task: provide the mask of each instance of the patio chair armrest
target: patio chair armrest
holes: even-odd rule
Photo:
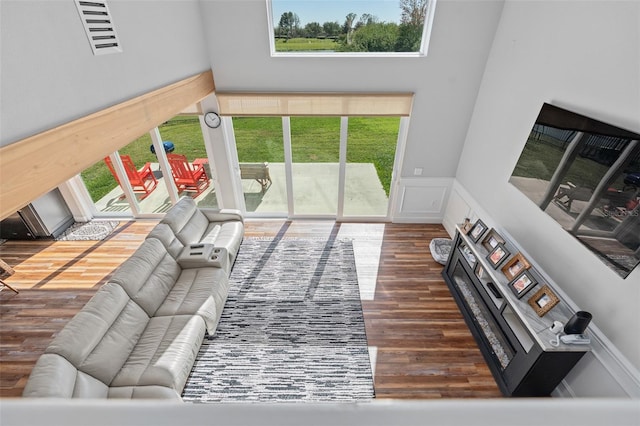
[[[151,168],[151,164],[152,163],[148,162],[137,172],[152,172]]]
[[[202,164],[195,164],[188,162],[186,164],[188,169],[194,174],[204,170],[204,168]]]

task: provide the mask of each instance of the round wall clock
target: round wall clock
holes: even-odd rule
[[[219,127],[221,123],[221,119],[219,115],[215,112],[207,112],[204,116],[204,120],[206,125],[211,128],[217,128]]]

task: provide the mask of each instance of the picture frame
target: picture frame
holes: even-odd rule
[[[524,256],[519,252],[513,256],[501,269],[502,272],[509,281],[513,280],[518,274],[524,270],[528,270],[531,266]]]
[[[499,244],[505,244],[505,240],[500,236],[493,227],[486,235],[482,241],[482,245],[490,252]]]
[[[479,219],[478,219],[470,230],[467,235],[471,238],[474,243],[477,243],[488,229],[487,225]]]
[[[499,243],[486,257],[486,258],[494,269],[497,269],[500,264],[510,255],[510,253],[503,244]]]
[[[461,228],[461,232],[466,235],[468,234],[472,227],[472,224],[469,218],[465,218],[460,228]]]
[[[509,283],[509,287],[514,294],[520,299],[532,288],[538,283],[533,277],[527,269],[518,275]]]
[[[559,303],[559,299],[555,293],[551,290],[549,286],[545,284],[528,300],[529,305],[532,307],[539,317],[543,316],[547,313],[555,306]]]

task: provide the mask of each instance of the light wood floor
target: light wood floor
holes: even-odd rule
[[[328,238],[332,237],[353,239],[359,276],[369,290],[363,292],[363,306],[367,335],[375,361],[375,390],[377,398],[432,398],[501,397],[500,393],[441,275],[442,267],[431,258],[428,246],[431,238],[448,236],[441,225],[391,224],[338,224],[328,221],[246,221],[246,237],[283,235],[289,237]],[[15,268],[16,273],[5,281],[21,291],[17,295],[5,287],[0,293],[0,397],[20,396],[34,363],[56,334],[108,278],[115,268],[133,253],[156,222],[152,221],[124,222],[107,240],[96,242],[8,241],[0,246],[0,258]]]

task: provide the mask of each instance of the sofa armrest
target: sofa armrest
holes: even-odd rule
[[[182,399],[179,393],[175,390],[169,387],[150,385],[152,386],[133,386],[113,387],[109,388],[108,398],[113,399],[169,399],[174,400],[177,402],[182,402]]]
[[[33,368],[23,392],[23,397],[46,397],[71,398],[73,396],[78,369],[64,358],[56,354],[43,354],[37,361],[35,367]]]
[[[46,353],[41,355],[31,373],[23,392],[23,397],[75,398],[106,398],[108,393],[108,386],[96,378],[77,370],[76,367],[60,355]]]
[[[199,208],[201,211],[207,218],[211,222],[239,221],[243,223],[244,219],[240,211],[236,209],[223,209],[203,208]]]

